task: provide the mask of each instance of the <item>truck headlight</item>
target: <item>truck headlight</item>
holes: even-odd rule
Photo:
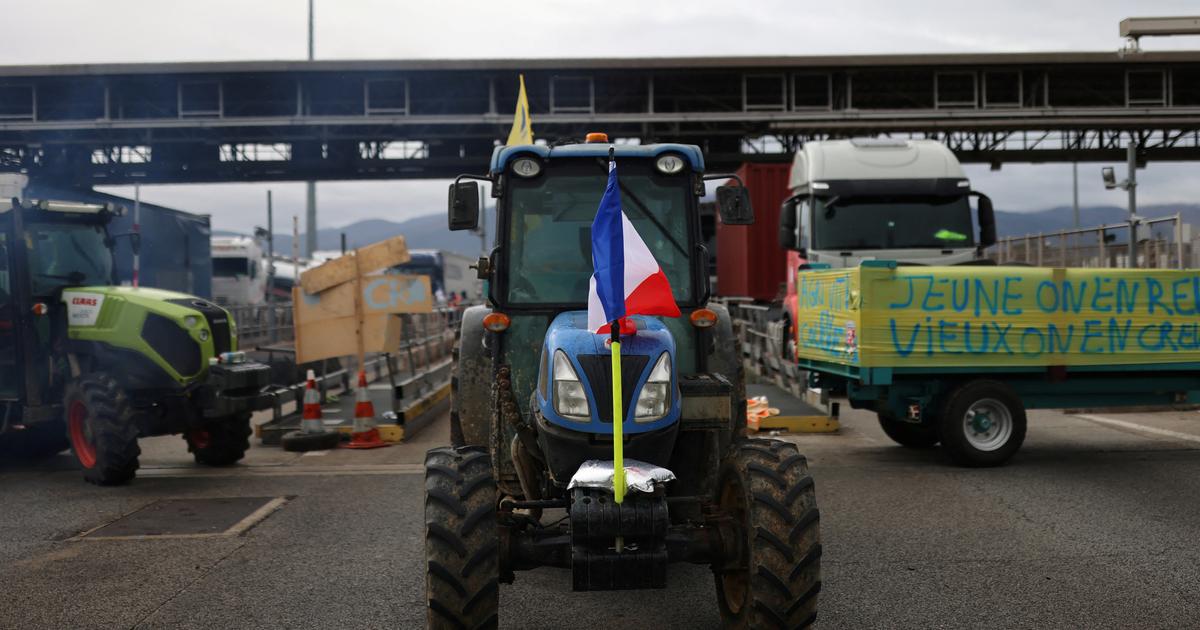
[[[590,421],[590,409],[585,390],[567,356],[559,349],[554,356],[553,379],[553,402],[556,413],[570,420],[582,422]]]
[[[664,352],[657,361],[639,395],[635,407],[635,414],[634,418],[636,422],[650,422],[662,418],[666,413],[671,401],[671,363],[669,355]]]

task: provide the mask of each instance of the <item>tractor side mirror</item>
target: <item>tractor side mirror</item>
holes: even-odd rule
[[[743,186],[721,186],[716,189],[720,220],[727,225],[750,225],[754,223],[754,215],[748,189]]]
[[[796,233],[797,215],[798,197],[793,196],[784,201],[781,207],[778,239],[780,247],[785,250],[795,250],[798,246]]]
[[[450,186],[448,208],[449,230],[454,231],[475,229],[479,222],[479,187],[476,181],[457,181]]]
[[[979,228],[979,243],[980,247],[988,247],[995,244],[997,240],[997,233],[993,206],[990,198],[982,194],[976,193],[978,200],[977,213]]]

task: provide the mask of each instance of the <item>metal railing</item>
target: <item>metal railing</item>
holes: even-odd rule
[[[291,302],[273,302],[268,304],[233,306],[224,306],[233,317],[238,326],[239,346],[245,348],[251,348],[269,344],[288,343],[294,340],[293,310]]]
[[[1052,267],[1115,268],[1185,269],[1200,266],[1200,250],[1191,226],[1183,222],[1179,213],[1172,216],[1144,220],[1140,222],[1136,265],[1129,265],[1129,223],[1120,223],[1001,239],[989,252],[991,258],[1001,264],[1018,264]]]

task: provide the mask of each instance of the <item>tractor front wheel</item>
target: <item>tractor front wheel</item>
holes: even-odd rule
[[[476,447],[453,448],[443,447],[430,450],[425,458],[425,536],[427,615],[426,627],[430,629],[475,629],[496,628],[498,624],[499,590],[499,538],[496,520],[497,490],[488,453]]]
[[[84,375],[66,387],[64,401],[67,423],[67,437],[86,481],[99,485],[119,485],[129,482],[136,474],[140,452],[137,441],[139,432],[129,413],[127,396],[114,379],[104,373],[92,373]]]
[[[776,628],[806,628],[815,623],[820,586],[820,556],[819,513],[816,504],[814,486],[805,459],[794,444],[776,440],[744,440],[735,444],[733,455],[722,463],[718,484],[717,501],[721,516],[729,520],[732,539],[725,547],[737,550],[713,566],[719,607],[724,627],[741,629]]]
[[[253,432],[250,425],[251,413],[241,413],[207,423],[202,428],[190,431],[184,434],[189,450],[193,455],[197,463],[212,466],[229,466],[241,460],[249,448],[249,438]]]

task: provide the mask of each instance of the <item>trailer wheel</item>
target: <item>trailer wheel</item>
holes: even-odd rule
[[[425,537],[427,612],[426,627],[430,629],[496,628],[498,624],[499,590],[499,537],[496,523],[497,489],[488,452],[477,447],[454,448],[442,447],[427,451],[425,462]]]
[[[1025,410],[1020,398],[1006,383],[990,380],[974,380],[959,387],[948,394],[941,416],[941,428],[942,446],[953,462],[961,466],[986,467],[1002,465],[1018,451],[1025,437],[1027,421]]]
[[[103,373],[90,373],[65,386],[64,402],[67,422],[67,437],[86,481],[99,485],[118,485],[126,483],[134,477],[139,466],[140,447],[137,442],[139,431],[128,412],[128,399],[115,380]]]
[[[877,412],[878,421],[883,431],[892,440],[905,447],[915,449],[926,449],[935,446],[941,439],[938,433],[938,428],[936,424],[931,422],[913,423],[906,422],[896,419],[893,414],[886,412]]]
[[[231,465],[242,459],[249,448],[249,438],[252,433],[250,423],[251,413],[242,413],[219,419],[208,423],[202,428],[185,433],[184,438],[197,463],[213,466],[226,466]]]
[[[720,514],[731,522],[732,538],[726,542],[727,557],[716,561],[713,566],[719,609],[724,627],[747,629],[754,628],[805,628],[815,623],[820,587],[820,558],[822,552],[814,487],[805,459],[794,444],[775,440],[742,440],[735,444],[733,455],[723,462],[717,487],[717,501]]]

